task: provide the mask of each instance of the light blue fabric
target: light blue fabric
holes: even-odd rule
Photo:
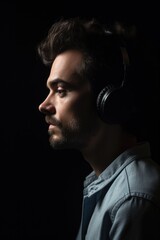
[[[149,142],[144,142],[138,144],[134,147],[122,153],[104,170],[98,178],[96,176],[94,172],[87,176],[84,182],[84,193],[81,225],[76,240],[148,240],[146,239],[155,240],[160,240],[160,167],[155,162],[151,160],[150,147]]]

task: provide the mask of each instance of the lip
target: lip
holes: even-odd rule
[[[50,130],[51,129],[55,128],[56,126],[57,125],[50,124],[48,129]]]
[[[48,127],[52,126],[55,127],[53,126],[57,126],[56,120],[52,119],[52,120],[46,117],[45,119],[46,123],[50,126]]]

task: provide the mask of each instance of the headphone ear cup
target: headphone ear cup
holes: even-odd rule
[[[121,86],[122,87],[116,87],[113,85],[108,85],[100,92],[97,98],[97,110],[100,117],[103,121],[107,123],[120,124],[127,122],[131,116],[132,116],[135,111],[134,102],[133,104],[133,99],[130,94],[125,87]]]

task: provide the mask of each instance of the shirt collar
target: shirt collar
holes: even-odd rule
[[[131,148],[126,150],[117,157],[97,178],[97,176],[93,170],[85,179],[84,184],[84,190],[90,185],[99,185],[101,182],[103,186],[104,180],[106,184],[106,181],[109,182],[119,174],[119,172],[123,170],[124,168],[125,167],[134,160],[142,159],[147,158],[151,156],[150,146],[149,142],[142,142],[135,145],[135,146]]]

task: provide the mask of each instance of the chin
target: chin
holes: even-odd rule
[[[53,139],[53,137],[49,139],[51,140],[48,142],[50,142],[50,146],[54,149],[63,149],[67,148],[66,145],[67,145],[64,140],[60,139]]]
[[[59,150],[70,149],[70,147],[65,144],[64,144],[57,142],[53,142],[55,143],[51,142],[50,145],[54,150]]]

